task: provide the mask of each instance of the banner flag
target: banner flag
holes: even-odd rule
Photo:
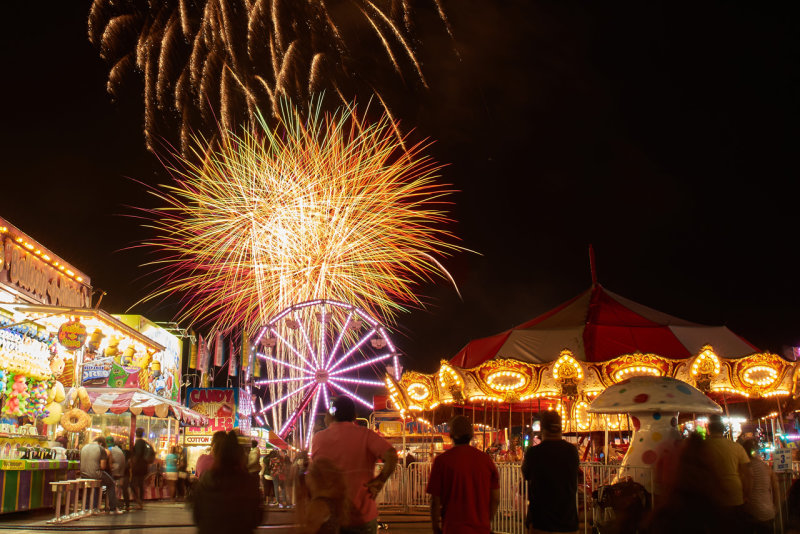
[[[228,377],[236,377],[238,374],[238,366],[234,349],[233,340],[231,337],[229,340],[229,354]]]
[[[214,356],[214,365],[217,367],[222,367],[224,364],[224,354],[223,337],[221,332],[217,334],[215,339]]]
[[[197,339],[194,335],[194,332],[192,332],[189,338],[190,348],[189,355],[190,353],[189,361],[188,365],[190,369],[197,369],[198,359],[198,343]]]

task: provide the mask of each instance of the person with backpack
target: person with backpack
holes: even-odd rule
[[[153,463],[155,459],[155,451],[148,441],[144,439],[144,428],[137,428],[135,432],[136,438],[131,456],[130,466],[131,470],[131,484],[137,505],[137,509],[143,509],[144,491],[144,480],[148,473],[149,465]]]

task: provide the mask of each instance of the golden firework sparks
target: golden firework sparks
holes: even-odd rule
[[[294,303],[322,298],[345,301],[389,319],[398,311],[422,304],[415,290],[418,282],[440,275],[452,279],[437,259],[460,248],[449,231],[445,197],[451,192],[437,180],[441,166],[423,154],[424,144],[408,147],[391,119],[386,116],[369,125],[349,107],[332,114],[322,114],[320,100],[309,105],[309,119],[302,119],[297,108],[283,102],[277,127],[270,130],[263,117],[240,134],[223,135],[213,150],[208,143],[200,143],[193,157],[181,158],[171,170],[175,181],[154,191],[164,204],[149,214],[159,237],[146,243],[162,255],[157,263],[163,276],[159,287],[148,299],[180,294],[186,298],[181,317],[223,331],[238,323],[257,324]]]
[[[331,90],[340,95],[345,105],[357,95],[401,84],[410,91],[427,88],[413,23],[419,9],[406,0],[350,0],[342,3],[318,0],[152,0],[144,4],[136,0],[93,0],[88,19],[89,39],[111,65],[107,87],[111,95],[118,96],[127,76],[144,75],[145,136],[148,148],[153,149],[159,137],[178,127],[184,153],[189,149],[187,127],[196,132],[215,132],[219,119],[225,124],[234,124],[234,117],[255,121],[258,108],[278,116],[278,97],[285,96],[302,103],[310,100],[317,91]],[[426,7],[442,20],[442,28],[452,39],[452,31],[440,0],[426,0]],[[372,63],[375,49],[383,49],[387,68],[376,68]],[[178,117],[178,124],[171,124],[172,117]],[[371,62],[364,68],[364,57]]]

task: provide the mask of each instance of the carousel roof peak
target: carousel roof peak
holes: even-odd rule
[[[625,354],[650,353],[673,359],[684,359],[696,354],[706,345],[712,345],[720,356],[727,358],[738,358],[757,352],[759,349],[724,326],[709,326],[685,320],[643,305],[610,291],[598,283],[594,283],[590,288],[549,311],[501,333],[469,342],[450,362],[460,367],[471,368],[491,359],[498,358],[515,359],[531,363],[542,363],[556,360],[564,348],[570,350],[578,360],[592,362],[606,361]]]

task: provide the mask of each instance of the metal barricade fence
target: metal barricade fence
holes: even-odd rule
[[[641,484],[644,489],[649,495],[649,502],[642,503],[644,513],[645,506],[652,509],[654,502],[652,497],[654,488],[652,473],[652,468],[645,466],[640,467],[628,466],[622,467],[618,464],[580,463],[580,477],[576,501],[579,517],[579,531],[588,534],[605,524],[613,522],[614,518],[614,511],[609,507],[603,508],[600,502],[601,492],[619,482],[630,480]]]
[[[522,475],[521,463],[517,462],[497,463],[500,489],[499,493],[500,499],[498,510],[492,523],[492,531],[497,533],[518,534],[525,534],[525,517],[527,510],[528,485]]]
[[[579,531],[588,534],[593,532],[593,527],[613,519],[612,511],[599,507],[593,498],[593,492],[625,479],[640,480],[649,480],[644,489],[652,496],[653,485],[649,467],[628,467],[622,468],[618,465],[607,465],[592,463],[582,463],[576,502],[579,515]],[[521,463],[517,462],[497,463],[500,487],[500,501],[498,510],[492,525],[493,532],[509,534],[525,534],[524,522],[527,509],[528,485],[522,476]],[[399,465],[394,473],[387,481],[382,492],[378,495],[378,504],[382,509],[399,508],[404,511],[429,509],[430,499],[426,492],[431,466],[431,462],[414,462],[407,466]]]
[[[429,479],[432,464],[429,462],[414,462],[405,467],[406,479],[406,501],[405,506],[409,508],[429,508],[430,500],[426,492],[427,484]]]
[[[407,511],[405,494],[406,490],[406,469],[403,465],[398,465],[395,471],[392,475],[386,482],[382,490],[378,495],[376,499],[377,505],[383,508],[390,507],[401,507],[403,511]],[[380,467],[376,465],[376,474],[380,471]]]

